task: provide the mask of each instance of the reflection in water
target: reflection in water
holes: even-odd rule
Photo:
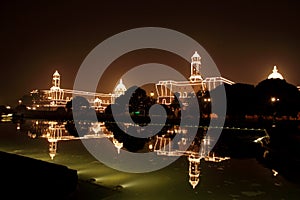
[[[113,143],[119,152],[123,145],[123,144],[114,139],[114,135],[109,131],[107,131],[105,127],[103,122],[96,122],[88,124],[88,131],[85,135],[80,137],[70,133],[74,133],[75,128],[73,123],[69,121],[51,121],[37,120],[33,120],[29,126],[30,127],[26,127],[27,124],[25,124],[25,127],[21,128],[21,124],[17,122],[17,131],[23,131],[27,128],[27,134],[30,138],[34,138],[39,137],[47,139],[49,143],[49,157],[53,160],[57,153],[58,147],[58,142],[60,141],[90,139],[109,138]]]
[[[178,144],[177,148],[172,148],[171,138],[163,136],[159,137],[157,135],[155,143],[154,150],[158,155],[173,156],[187,156],[189,163],[189,181],[193,188],[197,186],[199,182],[200,170],[200,161],[203,160],[209,162],[219,162],[230,159],[230,157],[223,157],[215,156],[215,153],[210,151],[211,147],[211,136],[204,134],[204,137],[199,141],[198,137],[196,137],[188,148],[186,148],[187,143],[187,138],[182,137]],[[188,129],[181,128],[180,131],[175,131],[178,132],[186,133]],[[188,150],[182,150],[186,149]]]
[[[211,135],[207,135],[207,127],[199,128],[198,132],[195,138],[189,138],[187,133],[189,132],[188,127],[180,127],[176,125],[172,126],[166,127],[158,134],[149,138],[138,140],[117,129],[113,129],[111,125],[108,125],[103,122],[79,122],[86,131],[84,135],[78,136],[73,121],[57,121],[35,120],[26,120],[25,123],[16,122],[16,128],[18,132],[24,132],[29,138],[45,138],[49,144],[49,156],[53,161],[59,150],[59,141],[76,140],[108,139],[115,148],[118,154],[123,150],[141,153],[150,152],[154,152],[159,156],[181,156],[186,157],[189,164],[189,182],[194,189],[199,184],[201,173],[200,164],[203,162],[213,162],[217,163],[231,158],[235,158],[237,151],[239,156],[254,157],[263,164],[270,169],[272,176],[284,175],[292,180],[298,180],[299,174],[298,163],[296,153],[299,152],[296,148],[296,144],[288,148],[294,147],[294,151],[292,151],[288,154],[279,154],[278,149],[283,151],[285,149],[276,147],[278,140],[278,145],[284,145],[280,141],[273,136],[273,147],[269,136],[265,131],[243,130],[238,129],[237,132],[225,128],[226,137],[220,137],[213,149],[211,145],[215,143],[215,138]],[[124,124],[127,131],[137,129],[137,132],[142,131],[143,127],[137,126],[133,124],[128,123]],[[175,142],[174,135],[179,135],[179,136]],[[250,145],[247,146],[243,141],[248,141]],[[237,136],[241,138],[236,140]],[[255,133],[257,137],[253,137]],[[232,148],[234,145],[238,147]],[[259,147],[259,151],[255,150]],[[287,165],[282,163],[290,163]],[[294,154],[295,156],[288,156]],[[232,150],[228,149],[229,146]]]
[[[2,129],[3,136],[1,141],[3,150],[19,152],[24,149],[24,154],[34,157],[50,159],[41,149],[48,149],[49,143],[49,153],[55,162],[64,164],[76,169],[83,180],[94,179],[96,184],[111,186],[120,185],[127,189],[122,190],[122,195],[130,194],[151,195],[158,199],[162,193],[166,193],[166,197],[174,198],[179,197],[191,199],[195,198],[214,199],[243,199],[244,195],[265,199],[297,199],[300,191],[298,186],[293,183],[299,183],[300,177],[299,169],[300,164],[299,159],[299,127],[296,132],[288,131],[285,125],[284,130],[278,129],[278,124],[275,131],[268,130],[269,136],[265,134],[265,130],[256,130],[248,128],[236,128],[224,127],[222,134],[214,148],[210,151],[210,145],[214,144],[214,138],[211,134],[206,135],[203,127],[192,141],[188,136],[189,128],[175,126],[166,128],[162,133],[154,136],[144,144],[144,149],[153,152],[162,158],[167,160],[171,156],[179,155],[183,156],[169,167],[149,174],[128,174],[116,171],[90,158],[87,152],[81,152],[82,148],[75,149],[82,143],[76,140],[83,139],[108,138],[113,146],[116,154],[120,149],[128,151],[128,142],[122,134],[115,131],[108,131],[107,126],[101,122],[87,124],[86,135],[79,137],[74,130],[74,125],[72,121],[20,120],[22,121],[14,121],[18,134],[14,134],[15,127],[11,127],[5,136],[6,129]],[[39,141],[30,143],[26,136]],[[179,139],[175,141],[173,134],[180,134]],[[127,123],[126,127],[130,130],[132,125]],[[25,140],[19,135],[26,135]],[[69,140],[66,142],[58,143],[62,140]],[[38,142],[39,146],[33,146]],[[228,161],[222,162],[230,157]],[[133,199],[131,198],[119,198],[123,199]],[[18,142],[13,146],[14,142]],[[194,189],[194,192],[189,192]]]
[[[203,132],[194,139],[187,138],[185,137],[189,129],[176,126],[166,129],[165,134],[151,138],[148,142],[144,143],[145,149],[156,152],[158,156],[186,156],[189,163],[189,182],[194,189],[198,185],[200,178],[200,164],[201,160],[208,162],[219,162],[230,159],[229,157],[224,157],[216,156],[215,153],[210,151],[213,138]],[[118,154],[120,154],[120,149],[124,149],[123,142],[116,139],[114,133],[108,130],[103,122],[95,122],[91,123],[83,122],[78,122],[84,124],[87,130],[83,136],[78,136],[74,125],[72,121],[55,121],[33,120],[28,128],[27,135],[32,138],[40,137],[47,139],[49,146],[49,157],[53,160],[57,153],[58,149],[58,142],[64,140],[93,139],[106,138],[110,140],[117,150]],[[178,141],[176,146],[172,146],[172,137],[175,134],[182,134],[183,137]],[[21,124],[17,122],[17,130],[25,129],[25,127],[21,128]],[[129,130],[131,126],[136,126],[127,123],[126,126]]]
[[[118,151],[118,154],[120,154],[120,150],[123,146],[123,143],[118,141],[118,140],[114,138],[113,140],[113,144],[114,144]]]

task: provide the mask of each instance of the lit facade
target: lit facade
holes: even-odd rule
[[[177,93],[180,100],[185,106],[186,99],[194,97],[197,92],[199,91],[203,93],[206,91],[210,91],[214,89],[220,85],[225,83],[231,85],[235,83],[229,80],[222,77],[206,77],[204,80],[201,74],[201,57],[196,50],[194,54],[191,58],[190,70],[191,74],[188,81],[183,81],[165,80],[159,81],[156,85],[156,89],[158,97],[158,103],[163,104],[170,105],[174,99],[174,95]]]
[[[30,93],[33,98],[33,103],[30,109],[46,109],[51,110],[56,109],[59,107],[65,107],[67,103],[72,100],[73,96],[80,96],[85,97],[92,107],[97,111],[104,111],[107,106],[114,103],[115,98],[125,93],[126,89],[125,85],[123,83],[121,79],[120,82],[115,88],[113,93],[105,94],[107,93],[99,93],[83,91],[67,89],[62,89],[60,85],[61,81],[61,77],[57,70],[56,70],[52,78],[52,87],[48,90],[34,90]]]
[[[203,82],[206,86],[207,90],[210,91],[221,85],[225,83],[226,84],[231,85],[236,83],[223,77],[208,77],[204,79]]]

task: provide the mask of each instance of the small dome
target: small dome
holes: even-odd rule
[[[57,70],[56,70],[54,74],[52,75],[55,76],[60,76],[60,75]]]
[[[122,81],[122,80],[121,78],[119,84],[115,87],[114,92],[117,96],[119,96],[125,93],[127,89],[126,88]]]
[[[102,103],[102,100],[97,97],[96,99],[95,97],[94,103]]]
[[[53,160],[56,154],[54,153],[49,153],[49,155],[51,159],[52,160]]]
[[[279,79],[283,80],[284,79],[282,75],[279,73],[278,72],[277,68],[275,65],[274,67],[271,74],[268,76],[268,79]]]
[[[200,56],[197,52],[196,50],[195,52],[192,57],[192,58],[196,57],[200,57]]]

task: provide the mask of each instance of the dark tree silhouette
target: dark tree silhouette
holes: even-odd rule
[[[296,117],[298,112],[300,111],[299,107],[300,99],[300,94],[296,86],[292,85],[288,83],[284,80],[278,79],[266,79],[258,84],[255,88],[256,110],[260,115],[271,115],[275,113],[276,115],[283,116],[283,115],[292,116]]]

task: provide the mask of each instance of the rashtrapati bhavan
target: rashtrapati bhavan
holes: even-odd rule
[[[114,103],[115,99],[126,92],[126,87],[123,83],[122,78],[114,89],[113,93],[99,93],[83,91],[74,90],[68,89],[64,89],[60,87],[61,77],[57,70],[56,70],[52,78],[52,86],[50,89],[42,90],[34,90],[30,93],[33,98],[33,103],[31,107],[27,107],[30,109],[37,109],[35,110],[43,109],[54,110],[60,107],[66,107],[67,102],[71,101],[74,95],[79,96],[84,96],[93,108],[97,111],[104,111],[107,106]]]
[[[70,101],[74,95],[83,96],[85,97],[93,108],[98,111],[104,111],[107,106],[114,103],[115,99],[126,92],[126,87],[121,79],[114,89],[113,93],[99,93],[66,89],[61,88],[61,76],[56,69],[52,77],[52,85],[50,89],[40,90],[33,90],[31,93],[33,100],[32,106],[28,107],[30,109],[43,109],[47,108],[48,110],[55,109],[59,107],[64,107],[66,103]],[[196,50],[191,59],[191,63],[190,67],[191,74],[188,81],[160,80],[156,85],[157,99],[157,103],[169,105],[171,104],[174,98],[174,93],[178,93],[180,99],[183,100],[187,98],[191,98],[191,92],[188,91],[188,88],[193,88],[194,92],[203,91],[201,92],[214,90],[218,86],[222,84],[227,84],[231,85],[235,83],[234,82],[222,77],[209,77],[203,78],[201,74],[201,57]]]
[[[222,84],[227,84],[231,85],[235,83],[234,82],[222,77],[206,77],[204,80],[201,74],[201,57],[196,51],[191,58],[190,71],[191,74],[188,81],[183,81],[165,80],[159,81],[156,85],[156,89],[158,97],[158,103],[169,105],[171,104],[174,98],[174,93],[178,93],[180,99],[184,102],[184,99],[191,98],[192,93],[187,88],[192,88],[195,93],[199,91],[203,92],[206,91],[210,91],[214,89],[218,86]]]

